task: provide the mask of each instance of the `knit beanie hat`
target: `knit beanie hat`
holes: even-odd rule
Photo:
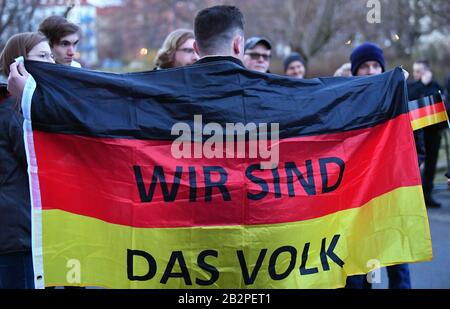
[[[353,76],[356,76],[359,67],[364,63],[368,61],[376,61],[380,64],[382,68],[382,72],[385,72],[385,63],[383,51],[378,45],[368,42],[367,42],[354,49],[350,57],[351,65],[351,71]]]
[[[286,57],[283,63],[284,65],[284,71],[286,72],[287,69],[290,64],[295,61],[300,61],[306,69],[306,66],[304,58],[298,53],[292,53]]]

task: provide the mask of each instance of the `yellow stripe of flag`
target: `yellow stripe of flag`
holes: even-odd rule
[[[432,259],[431,240],[421,186],[399,188],[374,199],[362,207],[346,210],[316,219],[292,223],[252,226],[235,226],[176,228],[136,228],[112,224],[96,219],[56,210],[43,210],[44,228],[43,232],[45,281],[47,286],[89,285],[116,288],[331,288],[343,287],[347,275],[366,273],[374,267],[386,266],[398,262],[414,262]],[[255,281],[251,284],[244,283],[242,267],[239,261],[239,249],[249,275],[256,271]],[[181,273],[181,263],[186,263],[187,275],[192,285],[187,284],[186,277],[175,277]],[[342,267],[331,258],[333,254],[346,263]],[[130,280],[130,271],[133,278],[152,276],[142,281]],[[142,254],[131,255],[131,263],[128,248]],[[259,256],[262,262],[259,269],[255,269]],[[218,277],[213,279],[212,268],[217,271]],[[199,260],[203,262],[203,267],[199,267]],[[171,256],[174,267],[170,267]],[[210,265],[209,271],[204,265]]]
[[[430,115],[411,121],[412,127],[414,131],[417,130],[421,129],[425,127],[439,123],[447,120],[448,119],[446,111],[444,111],[439,113]]]

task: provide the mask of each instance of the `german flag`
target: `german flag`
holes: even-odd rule
[[[400,69],[368,78],[298,80],[249,71],[228,58],[214,58],[210,61],[179,69],[121,75],[95,72],[44,63],[26,62],[26,68],[36,80],[29,80],[23,101],[33,207],[33,249],[36,275],[42,277],[41,286],[101,286],[113,288],[335,288],[345,286],[346,276],[367,273],[377,267],[432,259],[431,241],[411,127],[407,108],[403,74]],[[269,158],[263,150],[251,156],[252,131],[263,131],[265,123],[271,135],[257,139],[259,149],[268,150],[278,149],[278,164],[269,169],[261,169],[260,162]],[[227,131],[232,123],[248,126],[244,134]],[[175,154],[181,140],[186,156]]]
[[[424,97],[414,101],[410,101],[408,104],[412,127],[414,131],[429,126],[442,122],[447,121],[449,119],[446,111],[446,107],[440,93],[435,94],[430,96]]]

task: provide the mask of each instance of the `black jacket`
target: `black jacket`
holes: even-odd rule
[[[22,117],[15,107],[15,99],[11,97],[8,98],[4,96],[0,100],[0,255],[8,253],[26,251],[31,250],[31,210],[26,158],[23,138]]]
[[[417,99],[421,98],[435,94],[440,91],[442,91],[442,89],[438,83],[434,81],[427,85],[425,85],[420,81],[415,81],[408,84],[408,95],[409,101],[417,100]],[[416,148],[418,156],[419,162],[419,166],[425,159],[425,140],[423,129],[414,132],[414,135],[416,144]],[[437,124],[430,127],[424,128],[427,130],[438,130],[442,128],[445,123],[441,124]]]
[[[431,84],[425,85],[420,81],[416,81],[408,84],[408,96],[410,101],[417,100],[417,99],[436,94],[440,91],[443,95],[443,88],[435,81],[431,81]],[[444,122],[443,122],[424,128],[425,130],[432,131],[440,130],[446,128],[447,124]]]
[[[443,92],[443,90],[441,86],[435,81],[433,81],[429,84],[428,85],[424,85],[421,81],[416,81],[408,84],[408,96],[410,101],[416,100],[423,97],[429,96],[435,94],[440,91]]]

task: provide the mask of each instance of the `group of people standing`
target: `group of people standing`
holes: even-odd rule
[[[0,56],[0,68],[3,75],[8,76],[8,90],[3,86],[0,101],[0,282],[0,288],[34,288],[31,247],[31,237],[30,202],[27,169],[22,127],[23,119],[18,102],[28,74],[22,64],[15,62],[16,57],[22,56],[28,60],[42,61],[80,67],[74,60],[77,45],[80,39],[80,28],[62,17],[53,16],[44,20],[39,27],[39,32],[17,34],[10,38]],[[196,17],[194,30],[179,29],[169,34],[157,54],[155,61],[156,69],[160,70],[185,66],[197,63],[213,63],[217,61],[229,61],[251,70],[263,73],[269,72],[272,44],[266,37],[252,37],[244,41],[244,22],[242,14],[237,7],[229,6],[215,6],[201,11]],[[350,62],[336,72],[336,76],[363,76],[379,74],[385,71],[386,66],[382,49],[375,44],[365,43],[354,50],[350,57]],[[285,75],[296,78],[304,78],[306,74],[306,61],[299,53],[291,53],[283,62]],[[410,288],[409,271],[406,264],[388,268],[391,288]],[[420,74],[417,68],[417,77],[424,87],[412,86],[410,92],[419,95],[428,95],[425,90],[434,91],[433,84],[425,84],[425,73]],[[361,276],[349,277],[348,287],[361,288],[367,285]],[[434,141],[433,148],[438,144],[435,131],[429,131],[426,136]],[[430,189],[427,204],[438,204],[431,198],[432,178],[431,183],[423,186]],[[430,167],[436,158],[426,152],[425,160],[430,159]],[[424,62],[418,62],[424,72],[429,66]],[[416,139],[419,149],[422,144],[420,135]],[[427,177],[435,176],[430,171]],[[416,79],[416,68],[413,75]]]
[[[169,34],[158,51],[154,61],[157,69],[164,69],[180,67],[193,64],[200,58],[194,47],[195,42],[194,31],[187,29],[177,29]],[[243,64],[247,69],[263,73],[270,73],[269,67],[272,56],[272,44],[267,38],[254,36],[247,39],[244,45],[244,51]],[[286,76],[300,78],[304,78],[306,74],[306,63],[304,58],[298,53],[291,53],[283,60],[284,71]]]
[[[432,196],[434,178],[443,129],[445,124],[427,127],[415,134],[416,146],[419,159],[419,165],[423,165],[422,180],[426,205],[430,208],[436,208],[442,206]],[[193,31],[186,29],[178,29],[168,35],[154,61],[157,69],[162,69],[180,67],[193,64],[200,59],[195,48],[195,37]],[[368,76],[384,73],[386,66],[383,49],[371,42],[367,42],[357,47],[352,51],[349,62],[344,64],[335,71],[334,76],[346,77],[355,76]],[[255,36],[245,40],[244,49],[243,64],[247,69],[263,73],[270,73],[270,62],[272,55],[272,44],[267,38]],[[439,92],[444,93],[444,89],[433,79],[430,64],[425,60],[418,60],[413,65],[413,80],[408,83],[408,93],[410,101],[435,94]],[[294,52],[289,54],[283,61],[284,75],[295,78],[306,78],[306,61],[302,55]],[[450,88],[450,76],[447,87]]]

